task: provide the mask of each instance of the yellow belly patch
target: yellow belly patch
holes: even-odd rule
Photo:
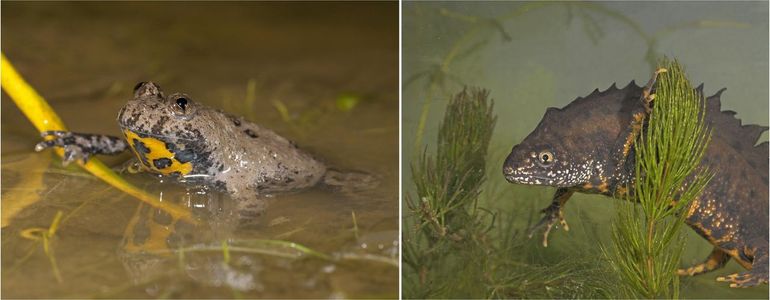
[[[140,159],[142,165],[150,171],[166,175],[173,173],[178,172],[182,175],[186,175],[192,171],[192,166],[191,162],[182,163],[175,158],[173,153],[166,147],[166,143],[153,137],[145,137],[143,138],[129,130],[124,130],[124,134],[132,150]],[[143,153],[135,149],[134,140],[140,141],[149,151],[149,153]],[[162,160],[166,163],[161,167],[156,166],[155,160]]]

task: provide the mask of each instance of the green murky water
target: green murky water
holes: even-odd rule
[[[488,177],[481,206],[518,218],[513,225],[524,231],[528,220],[539,218],[539,210],[550,203],[554,188],[511,185],[500,175],[500,168],[511,147],[521,141],[539,122],[547,107],[562,107],[578,97],[588,95],[596,88],[603,90],[615,83],[622,87],[631,81],[646,82],[651,73],[650,54],[675,58],[684,65],[693,84],[705,83],[705,93],[711,95],[724,86],[728,89],[722,96],[723,110],[735,110],[744,124],[768,125],[768,39],[767,2],[761,2],[678,2],[601,2],[568,6],[562,3],[472,3],[468,2],[434,3],[405,2],[403,9],[403,112],[404,194],[414,193],[410,172],[414,149],[433,148],[438,125],[449,96],[459,91],[466,85],[490,89],[498,119],[490,147],[488,162]],[[610,244],[610,218],[615,215],[615,201],[602,196],[576,195],[566,207],[565,216],[571,227],[569,233],[558,229],[551,233],[549,248],[531,247],[515,257],[531,257],[528,263],[553,264],[576,258],[573,253],[601,254],[597,243]],[[734,289],[715,281],[715,277],[743,270],[736,262],[730,262],[726,268],[705,275],[683,279],[683,298],[767,298],[767,285],[749,289]],[[683,264],[692,264],[702,261],[713,248],[688,228]],[[426,112],[425,130],[420,146],[414,147],[422,112]],[[767,141],[767,132],[759,140]],[[415,270],[405,269],[407,276]],[[431,102],[425,109],[425,99]]]
[[[123,241],[137,235],[134,222],[148,219],[155,212],[139,206],[139,202],[73,167],[63,168],[51,152],[33,153],[39,135],[8,98],[2,94],[2,209],[29,202],[2,230],[2,296],[11,298],[160,297],[268,297],[272,298],[327,297],[398,297],[398,284],[398,182],[398,9],[396,3],[310,4],[104,3],[2,3],[2,50],[19,71],[49,101],[72,131],[118,135],[115,118],[136,82],[150,80],[160,83],[167,92],[184,91],[200,102],[238,114],[289,137],[336,168],[360,170],[378,175],[382,183],[374,190],[352,195],[317,189],[273,198],[269,209],[251,227],[218,229],[218,222],[204,219],[206,226],[195,228],[172,228],[186,238],[176,247],[185,247],[185,254],[174,248],[146,255],[128,248]],[[171,183],[160,183],[149,175],[125,175],[130,181],[170,200],[204,204],[217,195],[199,195]],[[47,229],[59,210],[64,214],[47,256],[34,228]],[[300,244],[329,257],[319,258],[287,246],[258,244],[259,240],[277,240]],[[130,156],[103,158],[117,168]],[[231,241],[227,259],[221,248],[221,240]]]

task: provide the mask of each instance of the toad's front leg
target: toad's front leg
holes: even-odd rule
[[[64,149],[63,164],[66,165],[73,161],[80,160],[86,163],[89,157],[96,154],[115,155],[123,152],[128,149],[128,145],[122,138],[105,135],[77,133],[66,131],[43,131],[40,135],[44,138],[49,138],[35,145],[35,151],[41,151],[47,148],[60,147]]]

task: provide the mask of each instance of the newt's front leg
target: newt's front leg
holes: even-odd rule
[[[537,230],[545,226],[545,230],[543,236],[543,246],[548,247],[548,236],[550,232],[557,220],[561,224],[565,231],[569,231],[569,227],[563,216],[563,206],[575,192],[575,190],[570,188],[558,188],[553,197],[552,203],[542,211],[545,215],[539,222],[530,229],[528,237],[531,238]]]
[[[64,165],[77,160],[82,160],[84,164],[89,157],[96,154],[115,155],[120,153],[128,149],[128,145],[123,138],[104,135],[77,133],[65,131],[45,131],[41,133],[42,138],[53,137],[39,143],[35,146],[35,150],[39,152],[47,148],[60,147],[64,149],[64,154],[63,161]]]

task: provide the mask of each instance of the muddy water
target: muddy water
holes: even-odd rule
[[[510,149],[534,129],[548,107],[563,107],[578,97],[584,97],[596,89],[605,90],[615,82],[621,88],[634,79],[638,83],[647,82],[653,67],[646,58],[649,53],[679,59],[694,84],[705,83],[705,93],[711,95],[723,87],[728,88],[722,96],[722,110],[735,110],[744,124],[768,125],[768,57],[767,2],[708,2],[637,2],[565,3],[541,3],[405,2],[403,9],[403,108],[404,190],[408,193],[414,190],[409,173],[415,149],[433,148],[438,125],[449,97],[467,85],[490,89],[498,119],[489,150],[489,177],[484,188],[486,192],[483,206],[517,218],[519,229],[524,230],[530,218],[539,219],[539,209],[547,206],[554,192],[554,188],[514,185],[507,183],[500,173],[501,166]],[[569,258],[568,253],[581,251],[599,254],[598,243],[610,244],[610,221],[617,211],[615,201],[596,195],[574,195],[564,210],[571,229],[568,233],[560,229],[551,232],[549,248],[539,247],[526,255],[533,257],[554,256],[553,264]],[[744,271],[736,262],[730,262],[724,269],[683,280],[682,296],[690,298],[767,298],[768,285],[747,289],[730,289],[727,284],[716,282],[715,277]],[[681,265],[691,265],[702,261],[713,248],[689,228],[684,231],[688,241]],[[429,102],[424,137],[415,148],[415,140],[426,98]],[[759,141],[768,140],[765,132]]]
[[[38,134],[4,93],[2,101],[2,206],[23,207],[2,230],[2,294],[10,298],[109,297],[398,297],[397,248],[398,232],[398,103],[397,4],[228,4],[64,4],[2,3],[2,51],[30,83],[38,89],[73,131],[118,135],[115,117],[136,82],[150,80],[160,83],[167,92],[184,91],[195,100],[239,114],[292,139],[335,168],[363,171],[378,175],[382,183],[373,190],[352,194],[319,189],[271,198],[269,210],[247,226],[223,229],[216,220],[206,219],[206,205],[223,199],[221,195],[183,187],[145,174],[124,174],[126,179],[171,202],[204,204],[201,227],[162,226],[143,231],[136,224],[163,224],[158,213],[74,167],[63,168],[51,152],[33,153]],[[40,232],[48,229],[59,211],[63,216],[46,255]],[[157,232],[168,227],[176,243],[156,242],[148,232]],[[103,158],[109,164],[119,169],[130,155]],[[339,99],[356,99],[353,109],[339,109]],[[145,248],[132,248],[131,239],[142,239]],[[314,256],[290,243],[307,247],[324,257]],[[222,249],[222,241],[229,241],[227,255]]]

